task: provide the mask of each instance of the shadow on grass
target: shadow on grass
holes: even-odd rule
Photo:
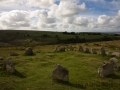
[[[60,84],[73,87],[76,88],[83,89],[87,88],[83,85],[81,84],[75,84],[70,82],[58,80],[51,80],[54,82],[58,84]]]
[[[18,71],[16,70],[14,74],[12,75],[14,75],[21,78],[27,78],[25,76]]]
[[[108,75],[107,78],[118,79],[120,79],[120,76],[119,76],[115,74],[110,74],[112,75]]]
[[[10,73],[6,70],[3,70],[3,68],[0,72],[0,76],[3,77],[8,77],[9,75],[13,75],[18,77],[21,78],[26,78],[24,75],[19,72],[20,71],[15,70],[15,73],[12,74]]]

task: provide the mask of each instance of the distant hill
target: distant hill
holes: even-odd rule
[[[35,46],[40,45],[57,44],[61,44],[76,43],[93,42],[98,41],[102,41],[119,40],[120,38],[120,36],[118,34],[112,33],[106,33],[90,32],[82,32],[78,33],[74,32],[59,32],[43,31],[37,31],[15,30],[0,30],[0,46]]]

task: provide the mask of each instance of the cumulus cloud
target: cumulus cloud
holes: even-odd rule
[[[49,8],[50,11],[48,13],[49,17],[57,17],[56,13],[58,9],[58,6],[60,5],[55,4],[50,7]]]
[[[57,0],[0,0],[0,6],[3,6],[7,5],[8,6],[18,4],[26,4],[28,6],[33,6],[43,8],[47,8],[54,4],[54,2]]]
[[[72,31],[95,30],[109,30],[116,29],[116,30],[120,28],[120,11],[119,9],[117,14],[112,16],[106,15],[99,15],[95,17],[93,16],[87,15],[89,14],[84,15],[84,11],[85,12],[90,9],[87,9],[85,3],[81,3],[79,2],[83,0],[1,0],[0,3],[0,7],[2,7],[5,5],[15,5],[15,4],[20,6],[25,5],[23,8],[24,10],[15,10],[0,12],[0,29],[26,29],[26,28],[34,30],[34,29],[39,30],[50,30],[48,29],[54,30],[58,30],[62,31],[66,30],[68,31]],[[112,5],[119,5],[115,2],[119,2],[116,0],[112,0],[108,2],[107,0],[85,0],[88,1],[93,1],[96,3],[100,2],[106,5],[106,2],[110,3]],[[24,7],[28,7],[33,9],[24,9]],[[57,1],[60,3],[55,3]],[[37,8],[37,10],[35,9],[32,8]]]
[[[86,27],[88,25],[89,21],[90,20],[85,17],[77,17],[76,19],[75,17],[74,24],[76,24],[77,25]]]
[[[64,23],[72,24],[74,20],[74,17],[68,17],[64,18],[64,22],[63,20]]]
[[[0,6],[7,6],[5,5],[9,6],[7,5],[12,5],[20,3],[22,3],[23,0],[0,0]]]
[[[36,6],[42,8],[47,8],[53,5],[55,1],[56,0],[27,0],[27,1],[26,5],[31,6]]]
[[[25,11],[13,10],[14,11],[7,12],[3,12],[0,16],[0,21],[4,27],[3,28],[3,29],[16,28],[18,29],[20,27],[29,27],[30,25],[29,21],[30,22],[28,15],[29,15],[29,13]]]
[[[87,10],[85,4],[86,3],[84,3],[80,5],[76,4],[78,3],[76,2],[73,0],[74,1],[70,0],[62,0],[59,5],[57,11],[57,16],[66,17],[75,15],[79,14],[79,13]]]
[[[119,10],[117,15],[115,16],[114,16],[100,15],[98,18],[97,24],[98,28],[105,28],[106,30],[109,29],[119,29],[120,25],[120,15],[119,17],[120,10]]]
[[[100,15],[98,18],[98,24],[105,25],[109,23],[107,22],[111,22],[109,21],[113,18],[112,17],[104,15]]]
[[[117,16],[120,17],[120,11],[119,9]]]

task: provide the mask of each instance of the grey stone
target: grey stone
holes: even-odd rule
[[[93,49],[92,47],[91,52],[93,54],[97,54],[96,49]]]
[[[81,46],[80,45],[78,51],[84,52],[83,51],[83,47]]]
[[[32,48],[28,47],[25,52],[25,55],[34,55],[33,50],[32,52]]]
[[[110,75],[114,73],[114,69],[112,64],[110,62],[106,62],[108,63],[104,63],[99,69],[98,67],[98,75],[102,77],[104,77]]]
[[[59,48],[58,46],[58,51],[60,52],[64,52],[65,51],[65,47],[64,46],[60,46]]]
[[[107,55],[112,55],[113,52],[106,52]]]
[[[58,52],[58,47],[55,47],[54,52]]]
[[[54,69],[52,73],[52,79],[55,80],[67,81],[68,83],[69,79],[69,70],[68,72],[67,68],[64,67],[58,64],[54,67]]]
[[[120,57],[120,52],[113,52],[112,55],[119,57]]]
[[[15,71],[13,60],[10,58],[9,58],[4,62],[3,67],[3,69],[5,69],[10,73],[12,74],[16,72]]]
[[[105,49],[102,47],[99,49],[99,54],[104,56],[105,55],[106,55]]]
[[[89,53],[90,52],[88,48],[86,46],[83,51],[87,53]]]
[[[74,51],[74,47],[72,46],[70,46],[70,51]]]
[[[112,58],[109,60],[113,66],[114,70],[119,70],[119,66],[117,64],[118,58],[117,60],[114,56],[114,58]]]

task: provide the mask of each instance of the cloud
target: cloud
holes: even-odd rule
[[[120,26],[120,10],[117,11],[119,12],[113,15],[105,14],[101,15],[100,13],[96,15],[91,14],[89,13],[88,15],[87,11],[91,9],[85,7],[88,5],[83,2],[80,2],[83,0],[2,0],[0,3],[1,10],[0,11],[0,29],[28,29],[35,30],[49,30],[70,31],[84,31],[92,30],[90,31],[105,30],[119,30]],[[108,2],[108,7],[111,5],[116,5],[119,7],[117,3],[118,2],[120,2],[116,0],[106,1],[108,0],[85,0],[88,1],[93,1],[98,4],[99,2],[99,6],[107,5]],[[9,12],[9,7],[11,7],[12,5],[12,8]],[[19,10],[12,10],[15,8]],[[20,7],[17,8],[17,5],[18,6]],[[113,9],[108,8],[111,10]],[[58,1],[57,2],[57,3],[54,2]],[[7,6],[3,6],[6,5],[8,5]],[[8,8],[6,7],[8,6]],[[4,7],[4,11],[3,9]],[[2,13],[1,11],[2,9]]]
[[[98,24],[104,25],[108,24],[108,21],[109,23],[112,18],[109,16],[104,15],[100,15],[98,18]]]
[[[85,17],[77,17],[76,19],[75,17],[74,24],[85,27],[88,25],[89,21],[89,19]]]
[[[29,21],[30,23],[29,16],[28,18],[29,13],[25,11],[13,10],[14,11],[7,12],[3,12],[0,16],[0,21],[4,27],[2,28],[5,29],[14,28],[19,29],[21,27],[29,27],[30,25]]]
[[[58,6],[60,5],[55,4],[50,7],[49,8],[50,11],[48,13],[49,17],[57,17],[56,13],[58,9]]]
[[[110,30],[108,29],[112,30],[110,29],[115,30],[119,30],[120,24],[120,10],[119,10],[117,15],[115,16],[99,15],[101,16],[98,17],[97,26],[100,28],[105,28],[107,31],[107,29]]]
[[[0,6],[5,6],[5,5],[9,6],[17,4],[21,5],[19,4],[26,4],[27,6],[34,7],[32,6],[43,8],[47,8],[54,4],[54,2],[57,0],[0,0]]]
[[[65,18],[64,18],[63,22],[65,23],[72,24],[74,20],[74,17],[67,17]]]
[[[62,0],[59,5],[57,11],[57,16],[64,17],[68,17],[79,14],[81,12],[83,12],[87,10],[85,4],[86,3],[84,3],[80,5],[76,4],[78,3],[76,2],[73,0],[74,1],[70,0]]]
[[[33,6],[43,8],[47,8],[53,5],[55,1],[56,0],[27,0],[27,1],[26,5],[31,6]]]
[[[120,9],[117,14],[117,15],[120,19]]]
[[[23,3],[24,0],[0,0],[0,6],[10,6]]]

